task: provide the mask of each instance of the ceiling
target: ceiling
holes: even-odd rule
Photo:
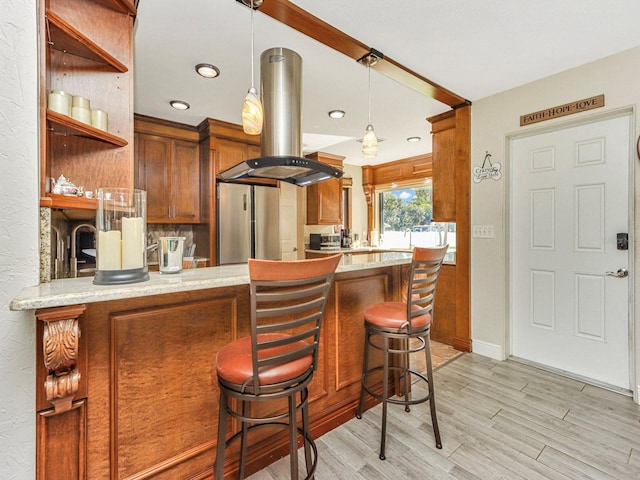
[[[296,5],[422,76],[473,102],[482,98],[639,45],[640,0],[404,0],[400,2],[388,0],[292,0]],[[250,9],[233,0],[141,0],[135,27],[135,112],[195,126],[207,117],[240,124],[242,102],[251,83],[250,46]],[[306,153],[318,150],[346,156],[345,164],[372,165],[431,152],[430,126],[425,118],[450,110],[448,106],[416,92],[371,69],[371,120],[380,141],[378,157],[365,160],[356,139],[361,139],[367,124],[368,68],[258,11],[254,15],[255,47],[255,85],[259,87],[259,54],[270,47],[286,47],[299,53],[303,60],[303,140]],[[222,74],[216,79],[205,79],[196,74],[194,67],[197,63],[213,63]],[[177,111],[168,105],[172,99],[184,100],[192,106],[188,111]],[[332,109],[343,109],[347,115],[338,121],[326,115]],[[405,141],[409,136],[419,136],[423,140],[414,144]]]

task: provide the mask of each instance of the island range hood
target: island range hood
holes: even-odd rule
[[[244,178],[265,178],[282,180],[301,187],[329,179],[342,177],[342,171],[329,165],[302,156],[302,59],[295,51],[279,47],[265,50],[261,56],[261,88],[264,113],[264,124],[261,136],[261,156],[240,163],[220,173],[221,178],[228,181]]]

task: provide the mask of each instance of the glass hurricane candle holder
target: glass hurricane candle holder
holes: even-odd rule
[[[142,190],[122,188],[98,188],[95,193],[98,200],[98,207],[96,217],[97,241],[96,272],[93,283],[98,285],[123,284],[141,282],[149,279],[148,268],[146,260],[146,192]]]

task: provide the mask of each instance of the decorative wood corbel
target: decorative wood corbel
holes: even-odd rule
[[[55,414],[71,410],[74,397],[78,390],[81,375],[77,367],[80,332],[78,320],[86,309],[86,305],[75,305],[73,306],[37,310],[35,314],[37,319],[44,323],[43,336],[43,361],[48,374],[44,384],[46,398],[54,407]]]

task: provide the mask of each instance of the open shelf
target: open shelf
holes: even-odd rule
[[[48,37],[48,41],[51,48],[91,60],[108,66],[118,72],[124,73],[128,71],[128,67],[118,60],[48,8],[46,14]]]
[[[138,0],[133,1],[129,0],[94,0],[95,2],[105,6],[106,7],[116,11],[134,16],[137,14],[137,8]]]
[[[52,208],[67,209],[90,210],[96,211],[98,203],[96,198],[90,199],[77,196],[70,196],[48,193],[45,197],[40,199],[40,205]]]
[[[118,147],[125,147],[128,143],[126,140],[110,133],[96,128],[88,124],[79,121],[66,115],[47,109],[46,113],[50,131],[55,134],[80,136],[111,144]]]

